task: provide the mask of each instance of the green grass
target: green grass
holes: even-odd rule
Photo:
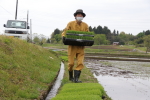
[[[147,48],[145,47],[137,47],[137,49],[142,50],[140,51],[146,52]],[[135,47],[135,49],[136,49],[136,48]]]
[[[49,43],[45,43],[41,46],[46,47],[55,48],[62,49],[66,49],[67,47],[67,45],[61,44],[53,44]]]
[[[49,84],[53,81],[56,76],[60,66],[60,59],[56,57],[56,53],[52,51],[44,49],[42,47],[32,44],[28,43],[25,41],[15,38],[8,37],[4,36],[0,36],[0,99],[3,100],[24,100],[37,99],[43,92],[47,91]]]
[[[68,57],[66,56],[62,56],[60,57],[62,61],[68,61]]]
[[[142,50],[140,51],[146,52],[146,49],[148,48],[144,47],[136,47],[133,45],[125,45],[124,47],[132,49]]]
[[[51,47],[55,46],[60,47],[58,46],[63,46],[63,44],[53,44],[49,43],[45,43],[41,46],[46,47]]]

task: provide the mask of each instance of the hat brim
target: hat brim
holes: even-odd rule
[[[84,18],[86,15],[85,13],[77,12],[75,14],[74,12],[74,17],[78,14],[82,14]]]

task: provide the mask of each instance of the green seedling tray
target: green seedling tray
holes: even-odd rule
[[[81,34],[78,34],[69,33],[65,34],[68,35],[79,36],[83,36],[94,37],[94,35]]]
[[[94,43],[94,41],[90,40],[76,39],[72,39],[67,38],[63,39],[64,46],[65,45],[69,45],[82,46],[92,46]]]
[[[67,32],[66,30],[66,35],[64,39],[63,38],[63,42],[65,45],[69,45],[84,46],[92,46],[94,43],[94,33],[92,32],[88,32],[76,31],[68,30]]]

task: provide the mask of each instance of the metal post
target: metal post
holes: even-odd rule
[[[27,11],[27,28],[28,26],[28,21],[29,11]]]
[[[18,4],[18,0],[16,2],[16,9],[15,20],[17,20],[17,16]]]
[[[31,41],[32,43],[32,20],[30,18],[30,29]]]

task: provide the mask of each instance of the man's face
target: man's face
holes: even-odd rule
[[[79,13],[75,16],[78,17],[82,17],[84,16],[80,13]]]

